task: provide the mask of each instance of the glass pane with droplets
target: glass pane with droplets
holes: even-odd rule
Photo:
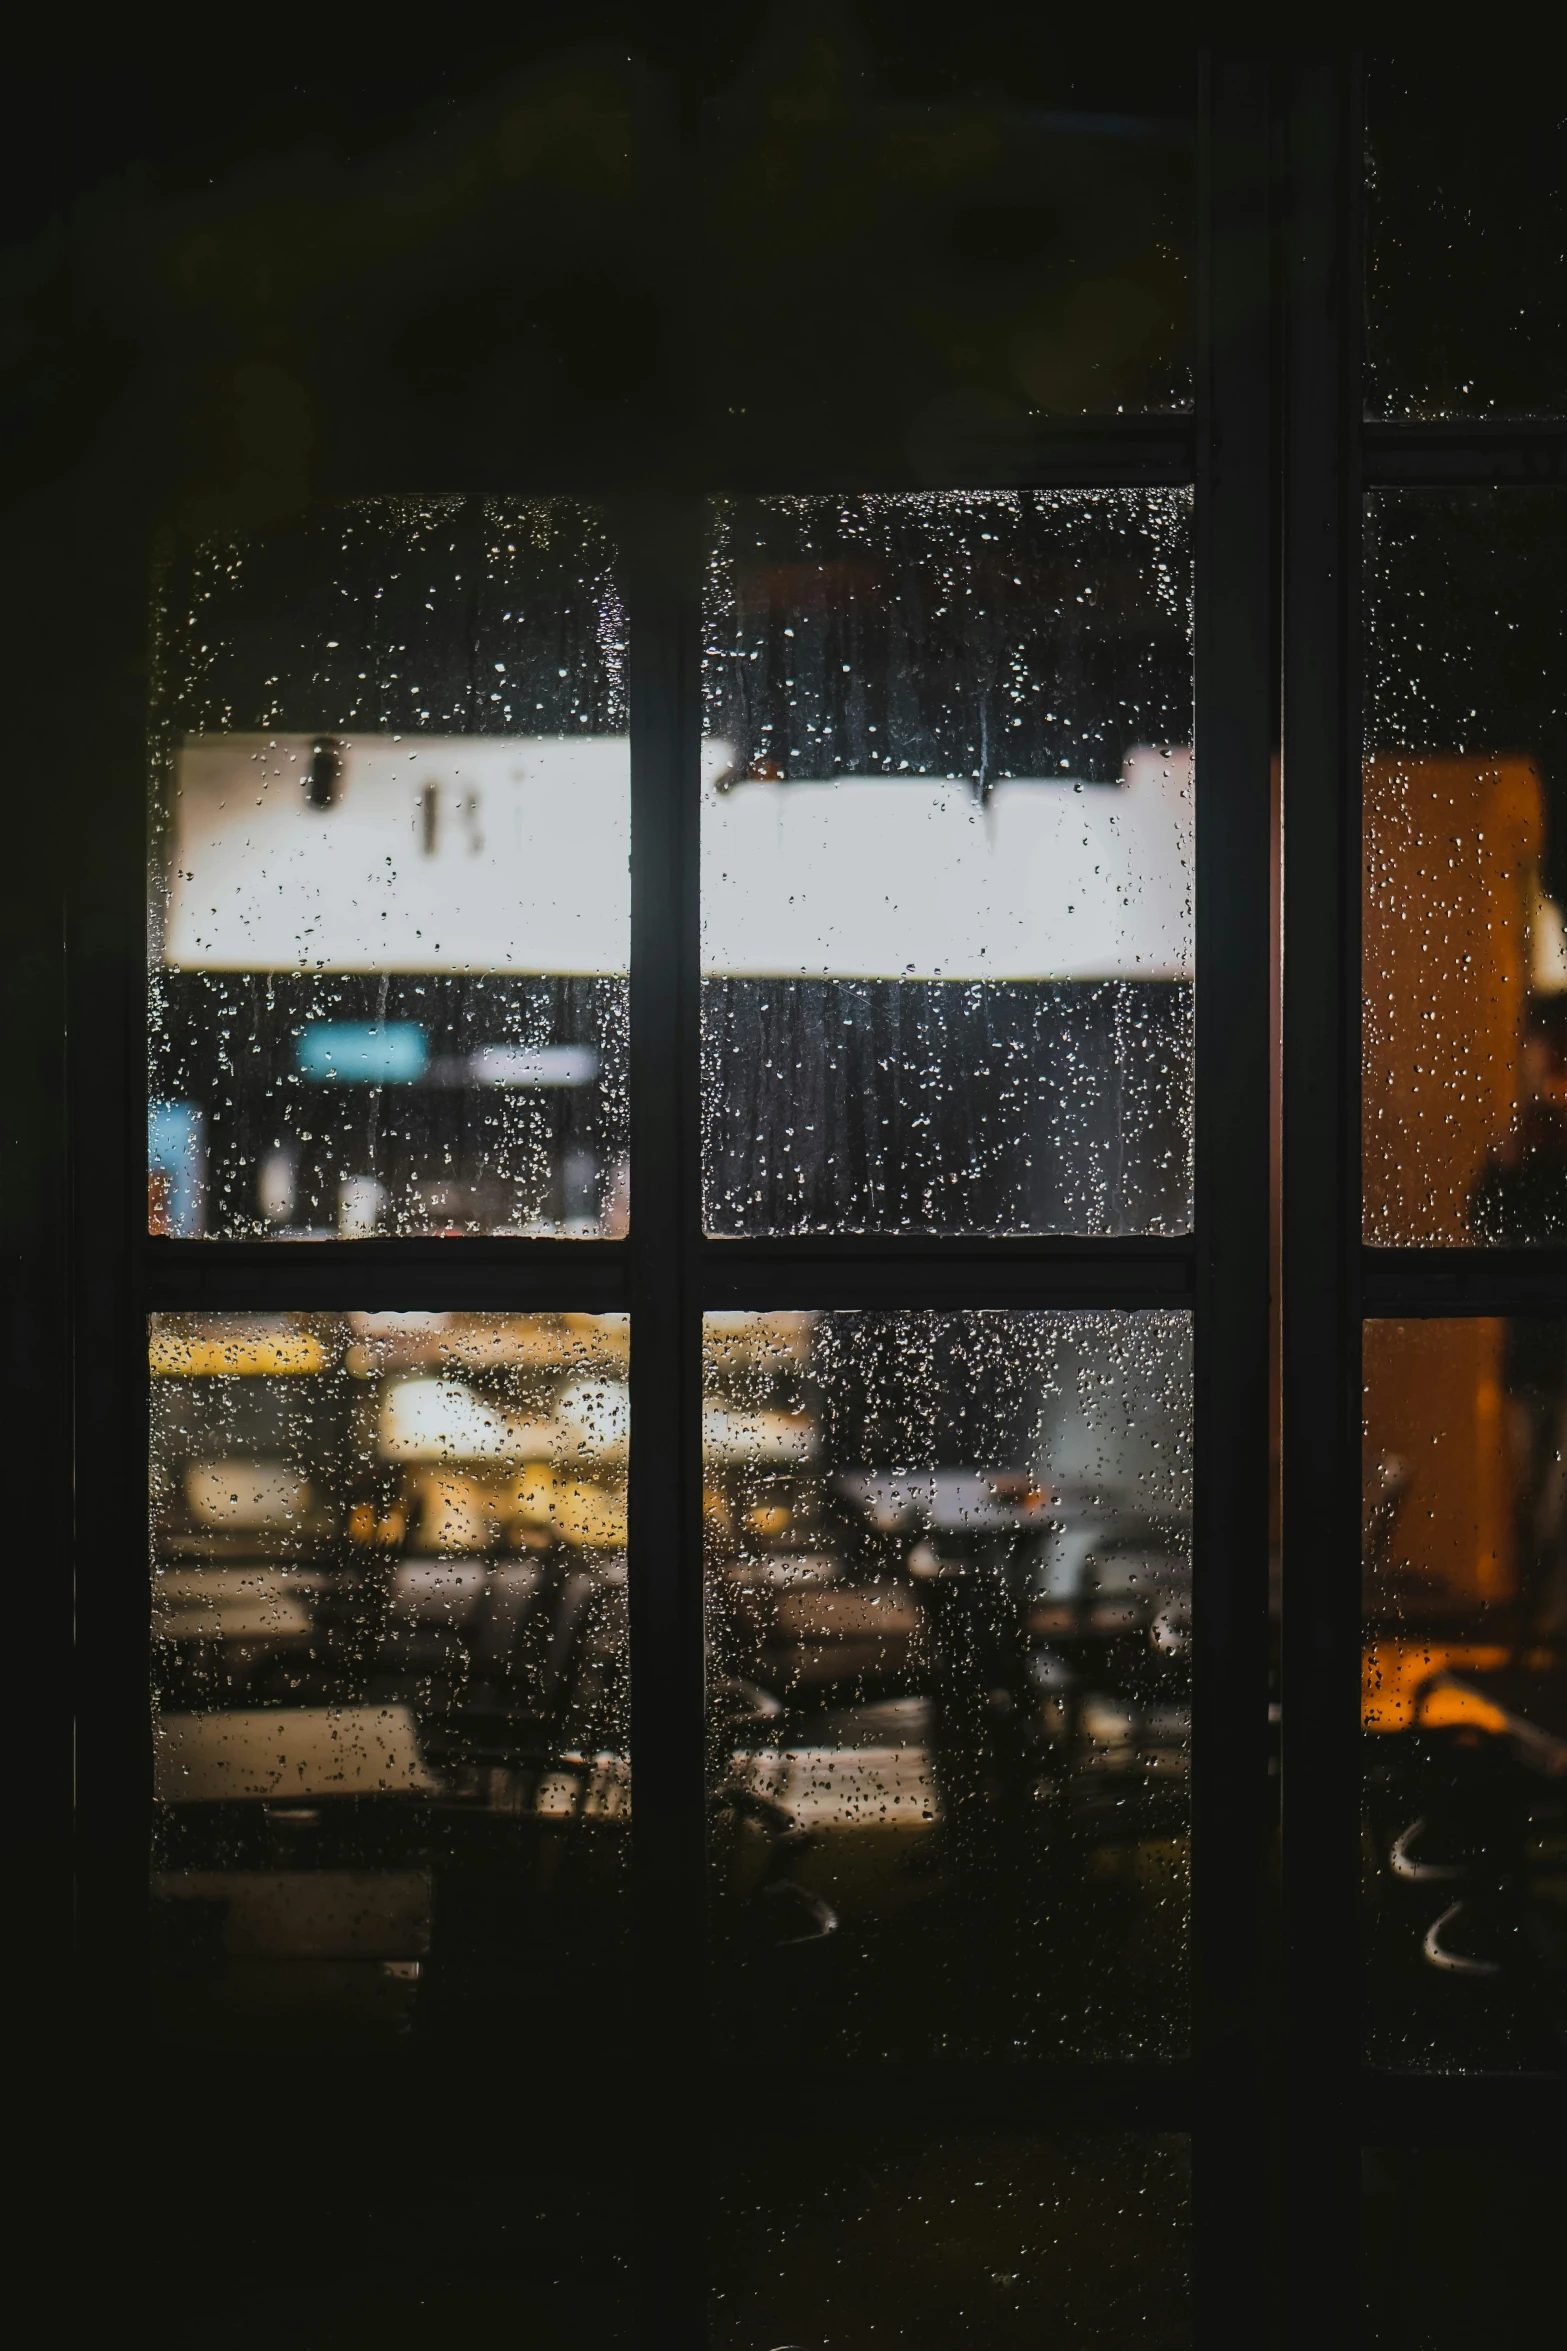
[[[1180,490],[750,498],[715,508],[706,628],[702,827],[704,1219],[713,1234],[820,1232],[1167,1234],[1191,1222],[1192,838],[1189,498]]]
[[[1563,208],[1567,201],[1567,117],[1555,75],[1521,73],[1513,56],[1490,62],[1474,45],[1403,44],[1399,55],[1369,60],[1366,97],[1366,413],[1393,420],[1539,416],[1567,411],[1567,307],[1563,300]]]
[[[1364,1889],[1366,2054],[1374,2064],[1404,2069],[1557,2071],[1567,2057],[1567,1322],[1544,1315],[1367,1322],[1364,1335]]]
[[[1073,2351],[1120,2351],[1131,2342],[1154,2351],[1185,2351],[1192,2340],[1189,2147],[1178,2135],[1087,2128],[933,2134],[928,2127],[899,2128],[872,2107],[838,2107],[815,2120],[792,2113],[781,2127],[726,2132],[716,2146],[710,2337],[716,2351],[810,2344],[817,2351],[857,2351],[870,2342],[915,2351],[1035,2351],[1043,2343]]]
[[[1181,1313],[985,1311],[714,1313],[706,1317],[704,1427],[711,1864],[718,2039],[739,2057],[787,2045],[852,2058],[1155,2058],[1186,2046],[1191,1621],[1189,1320]]]
[[[629,938],[629,769],[622,618],[613,553],[598,513],[569,501],[370,501],[264,536],[201,546],[166,577],[158,611],[148,1218],[153,1232],[229,1238],[474,1233],[606,1235],[626,1226],[626,999]]]
[[[817,478],[864,453],[880,471],[890,460],[922,482],[1025,478],[1042,419],[1189,408],[1191,400],[1190,305],[1197,210],[1195,51],[1136,43],[1092,61],[1048,19],[1015,11],[1004,38],[949,11],[936,41],[909,11],[765,12],[733,26],[705,69],[702,132],[693,152],[696,223],[709,276],[695,295],[684,398],[697,404],[702,447],[787,478]]]
[[[619,2028],[628,1821],[626,1506],[628,1324],[618,1315],[158,1314],[150,1323],[155,1997],[166,2036],[205,2045],[369,2044],[493,2031],[502,2012],[522,2019],[567,1976],[594,2012],[595,2047],[613,2047]]]
[[[1567,609],[1560,563],[1567,490],[1379,490],[1368,499],[1363,958],[1363,1147],[1365,1239],[1380,1244],[1529,1244],[1567,1239],[1567,771]]]

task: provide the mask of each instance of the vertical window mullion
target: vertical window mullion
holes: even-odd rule
[[[1360,524],[1357,180],[1362,160],[1353,77],[1343,67],[1306,66],[1294,76],[1288,123],[1290,194],[1286,372],[1284,682],[1285,912],[1283,1160],[1284,1760],[1283,2044],[1286,2053],[1285,2296],[1292,2343],[1347,2339],[1358,2331],[1358,2243],[1360,1479],[1359,1258],[1360,759],[1356,645]]]
[[[631,639],[632,909],[630,1045],[632,1392],[629,1531],[631,1642],[636,2081],[634,2185],[642,2342],[701,2341],[705,2303],[702,2102],[704,1822],[700,1299],[696,1279],[700,1189],[698,872],[700,516],[693,504],[649,499],[626,517]]]
[[[1197,2339],[1206,2344],[1253,2332],[1263,2300],[1264,2191],[1261,1990],[1267,1844],[1270,763],[1274,743],[1268,72],[1255,62],[1214,58],[1204,66],[1198,328],[1200,425],[1196,557],[1196,1230],[1193,1785],[1195,2032],[1199,2080],[1194,2159]]]
[[[85,635],[55,647],[57,694],[66,694],[68,664],[98,681],[89,726],[63,730],[61,805],[82,812],[60,841],[68,1191],[63,1210],[70,1260],[68,1320],[75,1639],[75,1850],[80,1950],[132,1953],[96,2021],[107,2080],[134,2079],[144,2024],[147,1857],[151,1812],[147,1594],[133,1504],[130,1575],[112,1530],[126,1499],[146,1492],[147,1430],[144,1167],[147,1113],[144,957],[146,608],[150,544],[146,518],[127,503],[102,521],[103,560]],[[69,567],[87,567],[86,536],[68,512],[57,517]]]

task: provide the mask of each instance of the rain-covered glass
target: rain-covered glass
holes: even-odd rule
[[[1163,2057],[1184,2048],[1191,1685],[1190,1338],[1184,1314],[982,1311],[709,1314],[705,1328],[704,1453],[713,1888],[719,2037],[750,2057],[782,2046],[863,2058]]]
[[[838,7],[752,12],[716,43],[696,165],[702,269],[691,276],[693,377],[684,394],[703,403],[706,445],[823,464],[863,449],[881,470],[893,450],[928,483],[1025,466],[1035,419],[1187,407],[1191,403],[1189,316],[1196,212],[1194,60],[1190,49],[1163,56],[1139,39],[1093,67],[1048,19],[1015,15],[1003,45],[949,13],[937,41],[907,11]]]
[[[1193,827],[1189,498],[1179,490],[762,497],[717,506],[706,618],[702,868],[705,1220],[709,1232],[1173,1233],[1190,1225]]]
[[[1089,2129],[932,2135],[876,2115],[872,2109],[821,2115],[819,2126],[753,2124],[727,2134],[714,2154],[715,2218],[710,2327],[714,2351],[770,2351],[773,2345],[840,2351],[885,2344],[903,2351],[1036,2351],[1041,2344],[1073,2351],[1185,2351],[1191,2340],[1189,2155],[1181,2137]]]
[[[568,1974],[604,2048],[619,2030],[629,1766],[627,1727],[626,1503],[628,1325],[619,1315],[246,1314],[157,1315],[150,1324],[155,1990],[166,2031],[186,2040],[284,2045],[473,2031],[505,2010],[515,2031],[544,2033],[557,1983]]]
[[[1561,489],[1411,490],[1374,492],[1367,511],[1368,640],[1364,801],[1364,1228],[1367,1241],[1386,1244],[1524,1244],[1567,1240],[1567,608],[1561,563],[1567,496]]]
[[[1438,2070],[1559,2068],[1567,2057],[1567,1322],[1547,1316],[1368,1322],[1364,1342],[1364,1678],[1368,2055],[1380,2065]]]
[[[1398,57],[1371,60],[1367,76],[1367,408],[1370,415],[1400,420],[1539,415],[1567,410],[1567,310],[1562,222],[1567,201],[1567,113],[1555,75],[1522,70],[1514,52],[1499,73],[1468,43],[1402,44]]]
[[[614,1234],[626,1224],[626,998],[629,938],[629,758],[624,695],[624,627],[611,549],[598,513],[571,502],[371,501],[288,530],[204,546],[168,576],[160,604],[151,926],[149,1224],[155,1233],[228,1237],[473,1233]]]

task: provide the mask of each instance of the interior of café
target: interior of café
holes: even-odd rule
[[[383,2351],[457,2332],[543,2351],[1209,2351],[1222,2342],[1434,2351],[1551,2336],[1567,2008],[1567,690],[1560,102],[1406,57],[1089,42],[1051,17],[925,26],[874,0],[639,26],[621,9],[319,52],[220,79],[207,53],[61,76],[24,232],[18,650],[52,751],[13,796],[45,852],[18,851],[16,1364],[42,1418],[18,1494],[45,1495],[73,1658],[78,1914],[63,2185],[79,2251],[58,2323],[188,2345]]]

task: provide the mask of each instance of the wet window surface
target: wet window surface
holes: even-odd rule
[[[1567,1323],[1535,1317],[1368,1322],[1365,1332],[1365,1924],[1367,1963],[1367,2053],[1375,2063],[1418,2070],[1557,2070],[1567,2056],[1567,1798],[1567,1727],[1558,1657],[1567,1629]]]
[[[1191,632],[1187,493],[1092,491],[736,501],[716,509],[706,633],[702,861],[705,1216],[709,1232],[1174,1233],[1189,1227],[1192,976]]]
[[[964,479],[963,459],[1015,464],[1034,419],[1183,409],[1191,404],[1190,314],[1194,251],[1194,82],[1188,57],[1163,58],[1140,43],[1110,71],[1092,71],[1041,22],[1012,24],[1004,56],[953,18],[933,43],[907,15],[859,8],[772,19],[728,69],[717,60],[701,120],[694,231],[707,267],[692,283],[689,349],[705,363],[690,385],[710,447],[836,461],[846,448],[891,449],[925,481]]]
[[[1560,411],[1567,393],[1567,338],[1564,334],[1562,212],[1567,196],[1567,117],[1552,78],[1496,73],[1483,57],[1419,57],[1408,53],[1371,62],[1367,91],[1367,414],[1397,420],[1532,417]]]
[[[13,206],[16,646],[37,753],[18,770],[11,1081],[22,1225],[20,1570],[76,1579],[81,1827],[80,2336],[140,2317],[163,2343],[703,2342],[720,2351],[1249,2339],[1275,2320],[1313,2343],[1437,2344],[1526,2340],[1561,2193],[1545,2103],[1563,2055],[1560,1417],[1567,1296],[1567,805],[1562,798],[1563,104],[1542,44],[1428,40],[1404,57],[1101,39],[1054,14],[770,4],[752,12],[533,11],[422,40],[255,41],[215,104],[210,51],[144,23],[88,44],[17,124],[42,152]],[[1187,2271],[1189,2141],[1201,2310]]]
[[[628,1789],[626,1580],[627,1327],[623,1317],[371,1313],[158,1315],[151,1325],[155,1991],[164,2033],[200,2045],[339,2047],[469,2030],[499,2002],[534,2000],[561,1967],[572,1969],[609,2045],[619,2031]]]
[[[958,2134],[937,2141],[921,2131],[868,2127],[858,2118],[830,2144],[786,2132],[737,2157],[725,2151],[715,2215],[715,2262],[709,2321],[716,2351],[745,2351],[786,2339],[842,2351],[872,2340],[931,2351],[956,2344],[1001,2351],[1054,2339],[1095,2351],[1136,2343],[1179,2351],[1192,2341],[1187,2241],[1189,2180],[1186,2145],[1181,2139],[1110,2132]]]
[[[311,1238],[394,1234],[612,1234],[626,1227],[626,976],[629,945],[629,758],[624,701],[624,624],[611,554],[595,511],[568,501],[373,501],[264,538],[207,545],[167,580],[161,609],[152,887],[149,1228],[176,1236]]]
[[[982,1312],[709,1315],[704,1409],[715,1982],[724,2045],[756,2053],[781,2033],[812,2053],[880,2057],[1167,2057],[1185,2048],[1191,1626],[1189,1337],[1184,1316]]]
[[[1567,773],[1564,763],[1564,608],[1559,559],[1567,496],[1561,489],[1445,490],[1375,491],[1367,503],[1368,630],[1363,913],[1363,1143],[1365,1239],[1385,1244],[1511,1245],[1567,1240]]]

